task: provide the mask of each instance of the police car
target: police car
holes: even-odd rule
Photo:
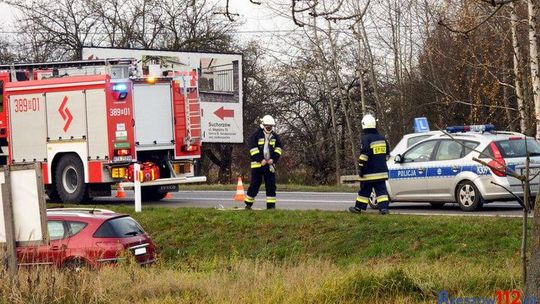
[[[525,165],[526,145],[530,156],[531,193],[534,197],[537,193],[539,178],[537,174],[540,170],[540,145],[535,139],[519,133],[503,131],[495,131],[493,125],[448,127],[447,131],[451,136],[442,132],[433,134],[411,146],[403,152],[395,154],[388,162],[389,176],[387,183],[388,191],[392,202],[404,201],[411,202],[428,202],[435,206],[442,206],[446,203],[457,203],[463,211],[473,211],[492,201],[515,200],[514,196],[504,189],[494,183],[504,186],[518,196],[523,197],[523,191],[519,180],[506,174],[503,166],[519,174],[524,174]],[[476,162],[472,158],[477,158],[487,162],[488,167]]]

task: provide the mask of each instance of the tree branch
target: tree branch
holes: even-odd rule
[[[439,20],[438,24],[442,26],[451,32],[456,33],[462,34],[468,36],[469,33],[477,29],[485,23],[495,15],[504,5],[505,4],[498,4],[498,6],[492,13],[479,23],[471,28],[467,30],[459,30],[455,29],[448,25],[443,21]],[[489,1],[487,0],[479,0],[482,1]]]

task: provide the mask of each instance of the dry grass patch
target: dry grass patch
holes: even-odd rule
[[[162,265],[154,267],[142,268],[134,265],[106,268],[100,271],[66,272],[53,269],[34,269],[30,271],[20,271],[17,282],[1,281],[0,290],[2,303],[193,303],[374,303],[432,303],[440,290],[446,290],[453,296],[494,296],[496,290],[518,288],[519,269],[512,260],[498,268],[476,264],[460,264],[455,261],[443,261],[432,263],[394,263],[378,260],[371,260],[346,266],[339,266],[327,260],[310,260],[294,263],[275,263],[267,261],[237,260],[222,263],[212,271],[194,271],[187,269],[172,269]]]

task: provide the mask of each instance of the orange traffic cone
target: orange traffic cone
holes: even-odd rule
[[[238,177],[238,181],[236,191],[236,193],[233,200],[243,202],[245,199],[246,198],[242,181],[241,177]]]
[[[123,188],[120,182],[119,184],[118,182],[117,187],[116,191],[117,189],[116,196],[114,197],[119,198],[124,198],[126,197],[126,193],[125,193]]]
[[[173,197],[171,193],[169,192],[168,191],[164,198],[165,199],[172,199]]]

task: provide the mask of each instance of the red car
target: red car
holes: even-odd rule
[[[51,265],[72,268],[88,267],[92,268],[99,267],[104,264],[114,263],[131,255],[135,257],[136,261],[141,265],[149,264],[155,262],[155,247],[150,238],[136,221],[128,215],[116,213],[108,210],[96,209],[61,208],[63,209],[48,209],[47,214],[50,243],[46,245],[19,247],[17,249],[18,262],[20,266],[35,265]]]

